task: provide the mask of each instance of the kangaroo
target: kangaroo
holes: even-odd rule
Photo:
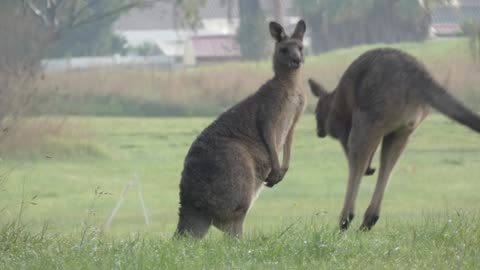
[[[262,186],[273,187],[283,179],[289,167],[290,157],[295,125],[305,108],[306,98],[301,82],[303,57],[302,48],[303,37],[306,30],[306,23],[301,19],[297,24],[293,34],[289,38],[280,24],[272,21],[269,25],[270,33],[276,41],[273,57],[274,77],[261,86],[258,91],[222,114],[199,135],[193,143],[185,159],[180,185],[180,197],[179,220],[175,235],[202,238],[212,225],[230,236],[237,237],[242,236],[244,220]],[[280,166],[279,154],[283,150],[283,159]]]
[[[370,230],[378,220],[383,196],[392,171],[413,132],[428,115],[431,106],[456,121],[480,133],[480,117],[467,109],[432,78],[426,68],[412,56],[395,49],[384,48],[368,51],[355,60],[344,73],[336,89],[328,94],[321,85],[310,79],[309,84],[314,95],[319,98],[316,109],[317,135],[322,138],[328,135],[340,141],[349,163],[349,179],[343,209],[340,216],[340,229],[346,230],[354,217],[355,203],[361,179],[364,174],[373,173],[370,164],[378,145],[382,142],[379,173],[373,196],[364,216],[360,230]]]

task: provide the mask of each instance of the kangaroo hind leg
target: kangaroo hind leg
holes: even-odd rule
[[[214,220],[213,224],[220,230],[228,235],[232,237],[239,238],[242,236],[243,232],[243,226],[247,210],[246,210],[238,216],[229,220],[225,221],[222,221]]]
[[[361,230],[370,230],[375,224],[379,218],[382,199],[392,171],[399,158],[403,152],[408,141],[408,139],[412,132],[410,131],[401,131],[386,135],[383,140],[381,154],[380,169],[377,182],[374,193],[369,206],[365,213],[363,222],[361,226]]]
[[[185,237],[190,237],[199,239],[203,238],[208,231],[211,225],[212,220],[209,216],[202,212],[196,209],[192,209],[181,207],[179,215],[179,222],[175,234],[175,238],[180,236]]]
[[[340,218],[340,227],[342,230],[347,229],[354,216],[355,203],[361,179],[365,172],[369,164],[371,156],[372,156],[379,144],[382,136],[381,136],[379,131],[365,115],[359,115],[353,118],[355,121],[349,136],[348,143],[348,152],[349,172],[348,185],[343,208]]]

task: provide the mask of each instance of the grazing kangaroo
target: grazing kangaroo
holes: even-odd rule
[[[365,213],[361,229],[370,230],[378,220],[383,195],[392,170],[404,149],[410,136],[428,114],[430,106],[476,131],[480,133],[480,117],[468,110],[431,77],[426,68],[413,57],[403,52],[393,49],[374,49],[363,54],[352,63],[343,75],[335,91],[327,93],[321,85],[310,79],[309,83],[313,94],[319,98],[316,110],[317,128],[317,133],[320,138],[328,135],[339,140],[346,154],[349,164],[348,186],[342,212],[340,218],[340,229],[347,229],[354,216],[355,203],[362,175],[374,173],[369,164],[378,146],[382,141],[379,175],[371,202]]]
[[[222,114],[199,135],[193,143],[186,157],[180,183],[180,200],[179,219],[176,235],[188,235],[195,238],[202,238],[212,224],[219,229],[231,236],[238,237],[242,236],[244,219],[263,185],[272,187],[283,179],[288,169],[295,126],[305,107],[305,94],[302,87],[301,68],[303,60],[302,43],[306,27],[305,22],[300,19],[291,37],[287,36],[282,26],[272,21],[269,26],[271,35],[276,41],[273,57],[274,77],[261,86],[258,91]],[[283,149],[283,160],[280,166],[279,154]]]

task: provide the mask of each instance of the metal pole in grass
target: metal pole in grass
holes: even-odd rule
[[[143,197],[141,190],[140,183],[136,174],[134,176],[135,184],[137,188],[138,195],[140,199],[141,206],[142,208],[145,221],[145,223],[148,227],[150,223],[149,218],[147,213],[147,209],[146,209]]]
[[[112,222],[120,207],[129,191],[133,184],[133,181],[129,181],[123,191],[120,197],[111,214],[104,226],[104,231],[106,231],[110,226]]]
[[[136,174],[135,174],[132,180],[129,181],[123,191],[121,195],[110,216],[104,226],[103,232],[104,231],[106,231],[110,226],[119,209],[125,198],[132,186],[136,186],[141,205],[146,225],[149,226],[150,223],[148,215],[144,201],[143,196],[141,189],[139,180]]]

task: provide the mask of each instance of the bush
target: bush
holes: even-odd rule
[[[480,21],[476,21],[470,20],[472,21],[467,21],[462,24],[462,30],[469,38],[470,51],[475,61],[480,61]]]

